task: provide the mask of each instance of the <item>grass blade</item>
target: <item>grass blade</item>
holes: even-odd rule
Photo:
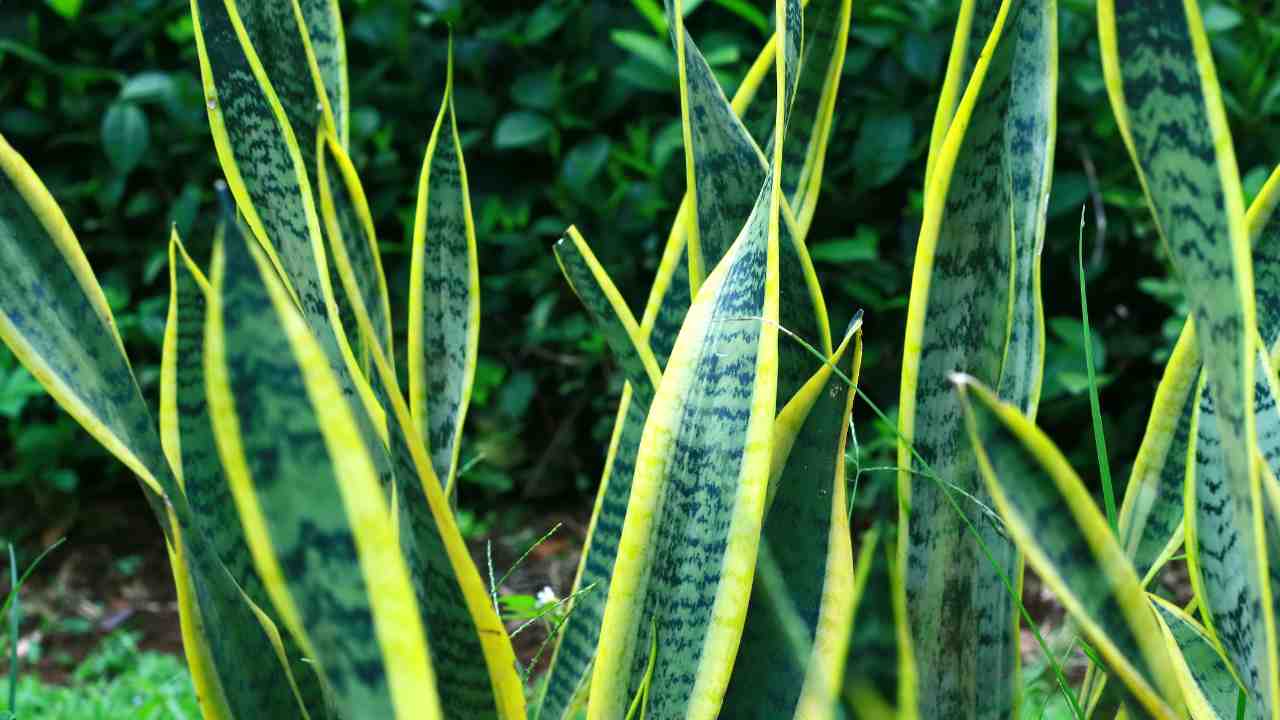
[[[1092,342],[1087,300],[1087,284],[1084,267],[1083,256],[1084,207],[1082,207],[1078,246],[1078,278],[1081,307],[1083,339],[1089,388],[1089,395],[1094,437],[1103,492],[1104,505],[1108,522],[1114,533],[1119,533],[1115,498],[1106,446],[1105,431],[1103,426],[1099,400],[1098,385],[1092,353]]]

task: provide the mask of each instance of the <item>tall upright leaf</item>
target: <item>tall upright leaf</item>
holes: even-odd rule
[[[452,81],[452,51],[451,47],[445,92],[426,153],[418,188],[410,274],[408,359],[409,377],[409,399],[414,419],[430,451],[435,472],[449,493],[453,492],[458,465],[462,431],[476,368],[480,317],[479,285],[476,240],[465,167],[453,104]]]
[[[391,529],[387,503],[371,449],[325,351],[310,330],[262,251],[229,222],[224,242],[215,246],[205,339],[205,370],[209,408],[218,450],[255,562],[275,609],[334,693],[340,714],[353,717],[372,713],[382,717],[442,717],[424,632],[410,574]]]
[[[1039,289],[1039,260],[1054,144],[1056,93],[1056,4],[1007,0],[997,8],[984,3],[966,3],[967,23],[992,29],[977,56],[971,30],[959,32],[948,73],[964,73],[971,65],[956,58],[976,57],[929,174],[924,217],[916,256],[905,344],[900,405],[899,554],[913,644],[902,653],[901,701],[924,717],[1008,717],[1014,710],[1018,658],[1016,598],[1011,598],[1000,576],[1017,578],[1020,566],[1016,549],[980,509],[988,501],[966,441],[961,408],[949,386],[948,376],[960,368],[999,389],[1000,395],[1031,415],[1037,406],[1043,365],[1043,317]],[[975,501],[960,500],[995,560],[988,559],[947,500],[945,484],[969,494]],[[913,457],[912,447],[938,476],[931,479]],[[965,82],[964,76],[947,78],[950,84]]]
[[[831,718],[838,696],[853,617],[854,562],[846,501],[845,455],[855,389],[834,373],[852,347],[852,380],[857,381],[861,358],[860,314],[831,358],[780,412],[775,423],[773,466],[777,484],[771,482],[757,571],[760,582],[754,584],[742,641],[727,692],[723,716],[738,718]]]
[[[779,242],[782,198],[779,174],[771,171],[742,232],[696,296],[680,332],[649,413],[637,457],[637,468],[602,626],[588,713],[593,720],[619,717],[637,694],[647,673],[645,707],[660,716],[717,717],[743,627],[761,528],[771,451],[770,433],[776,405]],[[779,47],[776,63],[777,98],[788,96],[788,43],[799,24],[787,14],[798,13],[799,5],[776,1]],[[786,103],[777,103],[777,128],[786,128]],[[778,133],[772,166],[781,161],[782,139]]]
[[[1205,478],[1197,478],[1196,523],[1206,529],[1212,524],[1221,532],[1199,532],[1199,541],[1213,546],[1189,547],[1203,572],[1221,578],[1224,582],[1205,584],[1202,605],[1242,677],[1257,676],[1250,701],[1266,717],[1280,717],[1280,675],[1277,671],[1275,622],[1263,609],[1271,606],[1259,474],[1255,462],[1254,355],[1255,300],[1243,194],[1207,36],[1195,0],[1146,2],[1103,0],[1098,5],[1099,39],[1108,91],[1121,133],[1137,167],[1156,225],[1186,292],[1205,369],[1201,417],[1213,423],[1220,447],[1211,448],[1222,464],[1214,469],[1219,494],[1211,494]],[[1221,524],[1225,508],[1233,518]]]

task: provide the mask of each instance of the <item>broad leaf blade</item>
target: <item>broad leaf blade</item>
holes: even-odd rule
[[[270,607],[270,600],[256,568],[220,463],[206,399],[203,344],[209,286],[207,279],[187,254],[174,229],[170,242],[170,302],[161,356],[161,399],[159,413],[162,443],[174,474],[191,507],[191,523],[201,533],[248,603],[255,605],[268,638],[280,638],[277,652],[285,657],[284,667],[291,688],[311,718],[327,718],[327,709],[314,667],[303,660],[303,653],[289,634],[280,634],[273,619],[260,609]],[[275,656],[260,655],[239,659],[236,668],[223,671],[251,675],[267,675],[262,668],[277,664]],[[176,569],[186,561],[184,552],[175,549],[172,559]],[[205,631],[192,629],[192,642],[207,643]],[[192,581],[175,576],[180,589]],[[202,624],[198,617],[192,624]]]
[[[936,156],[926,192],[925,214],[917,250],[904,353],[900,408],[899,481],[900,514],[899,559],[912,632],[912,652],[903,654],[903,703],[915,705],[921,717],[1008,717],[1014,710],[1018,659],[1017,600],[1006,589],[1002,575],[1016,579],[1020,568],[1016,550],[979,509],[988,500],[967,445],[961,409],[949,386],[949,375],[959,368],[998,388],[1004,398],[1032,413],[1037,405],[1043,365],[1043,316],[1039,295],[1039,260],[1055,128],[1056,26],[1053,4],[1007,1],[998,6],[965,4],[968,12],[996,13],[969,19],[977,27],[991,27]],[[992,556],[990,560],[966,534],[966,522],[949,503],[943,482],[975,497],[978,504],[961,501]],[[949,72],[961,73],[969,66],[953,62]],[[977,50],[955,48],[960,57]],[[928,466],[916,462],[912,447]]]
[[[410,274],[408,359],[409,399],[413,417],[430,452],[435,472],[450,495],[454,490],[463,428],[470,397],[477,358],[480,315],[479,281],[475,232],[465,167],[453,104],[452,85],[452,52],[451,48],[445,93],[427,149],[418,188]]]
[[[1237,166],[1206,35],[1195,4],[1162,0],[1151,2],[1104,0],[1098,5],[1100,45],[1108,90],[1119,128],[1138,170],[1156,224],[1186,291],[1205,368],[1205,397],[1213,403],[1213,421],[1221,447],[1211,449],[1221,460],[1222,497],[1241,524],[1230,527],[1235,541],[1223,556],[1197,551],[1204,572],[1232,578],[1230,585],[1207,585],[1202,607],[1215,622],[1231,623],[1218,635],[1243,677],[1256,673],[1262,680],[1251,688],[1250,704],[1267,717],[1280,717],[1280,675],[1277,671],[1275,624],[1268,614],[1248,612],[1247,608],[1269,606],[1266,539],[1263,534],[1258,469],[1253,460],[1255,444],[1254,383],[1254,332],[1256,314],[1247,225]],[[1203,492],[1197,513],[1207,508]],[[1200,541],[1208,541],[1213,535],[1202,531]]]
[[[1050,440],[1013,407],[998,400],[993,393],[968,376],[957,376],[955,383],[964,408],[968,433],[984,480],[1007,529],[1032,566],[1078,624],[1082,632],[1143,709],[1154,717],[1175,718],[1170,702],[1176,704],[1181,696],[1170,660],[1138,578],[1085,487]]]
[[[1228,661],[1206,630],[1190,616],[1174,605],[1155,595],[1149,595],[1176,670],[1179,682],[1191,716],[1197,720],[1228,720],[1236,717],[1236,708],[1240,685],[1233,675]]]
[[[754,585],[742,639],[727,692],[723,716],[737,718],[830,718],[839,692],[853,617],[854,567],[845,493],[846,480],[844,459],[855,389],[834,373],[854,343],[851,376],[856,382],[861,358],[860,318],[831,358],[780,412],[775,424],[773,465],[780,474],[776,492],[770,492],[757,569],[759,582]]]
[[[7,271],[0,273],[0,336],[37,381],[84,429],[139,477],[162,526],[169,524],[167,514],[162,508],[163,498],[177,491],[170,475],[151,414],[138,388],[108,304],[76,238],[54,199],[24,159],[0,136],[0,259]]]
[[[414,588],[387,516],[387,500],[365,435],[320,342],[313,336],[262,251],[249,243],[231,222],[224,242],[215,247],[205,340],[207,397],[218,449],[257,568],[275,608],[334,693],[341,715],[372,714],[387,717],[442,717]]]

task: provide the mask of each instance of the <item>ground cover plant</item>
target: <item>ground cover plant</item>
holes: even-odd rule
[[[173,226],[166,251],[169,286],[153,418],[106,294],[56,199],[17,146],[0,137],[0,335],[16,358],[72,418],[135,475],[161,529],[176,586],[184,648],[201,714],[206,717],[640,718],[1010,717],[1044,705],[1020,678],[1022,628],[1035,640],[1056,703],[1072,716],[1278,717],[1280,698],[1272,559],[1280,497],[1276,473],[1275,277],[1270,243],[1279,179],[1261,184],[1248,207],[1204,20],[1196,2],[1098,2],[1096,28],[1103,80],[1118,131],[1190,312],[1166,366],[1119,509],[1112,484],[1087,303],[1082,232],[1077,260],[1083,358],[1102,493],[1100,505],[1036,421],[1051,353],[1041,261],[1053,189],[1059,108],[1059,13],[1055,2],[968,0],[960,4],[928,140],[895,418],[858,387],[873,344],[899,342],[896,329],[869,325],[862,309],[828,302],[812,238],[845,81],[854,5],[848,0],[778,0],[765,12],[734,4],[769,35],[730,97],[687,23],[685,2],[636,3],[672,47],[685,187],[639,318],[578,226],[566,227],[554,260],[625,377],[578,573],[568,596],[547,604],[549,668],[535,679],[517,662],[491,558],[484,572],[468,550],[457,508],[464,430],[480,367],[482,276],[450,36],[441,104],[423,144],[403,287],[393,297],[369,197],[351,152],[352,96],[343,21],[336,2],[192,0],[189,10],[205,113],[222,178],[208,259],[193,256]],[[1071,622],[1062,633],[1090,659],[1079,683],[1023,602],[1026,567],[1053,593]],[[863,471],[896,474],[896,518],[857,501]],[[853,409],[897,450],[896,465],[863,468]],[[1149,589],[1173,558],[1186,559],[1194,595],[1182,606]],[[138,134],[123,133],[113,161],[127,166]],[[497,133],[506,143],[538,124],[527,116]],[[8,608],[18,617],[20,578],[13,558]],[[23,714],[10,679],[9,713]]]

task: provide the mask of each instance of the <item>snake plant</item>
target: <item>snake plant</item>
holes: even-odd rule
[[[387,287],[364,189],[348,153],[348,86],[341,14],[331,0],[192,0],[190,7],[212,138],[229,191],[209,263],[197,263],[174,232],[169,242],[171,296],[163,344],[158,423],[140,392],[104,295],[71,228],[48,191],[18,152],[0,138],[0,250],[9,269],[0,288],[0,336],[57,400],[90,434],[137,474],[164,534],[178,591],[184,643],[203,712],[207,718],[524,718],[524,696],[509,639],[459,532],[447,499],[457,473],[458,443],[474,373],[479,304],[476,248],[462,150],[452,104],[452,67],[423,164],[413,236],[408,349],[394,347]],[[400,386],[395,356],[408,368],[408,394]]]

